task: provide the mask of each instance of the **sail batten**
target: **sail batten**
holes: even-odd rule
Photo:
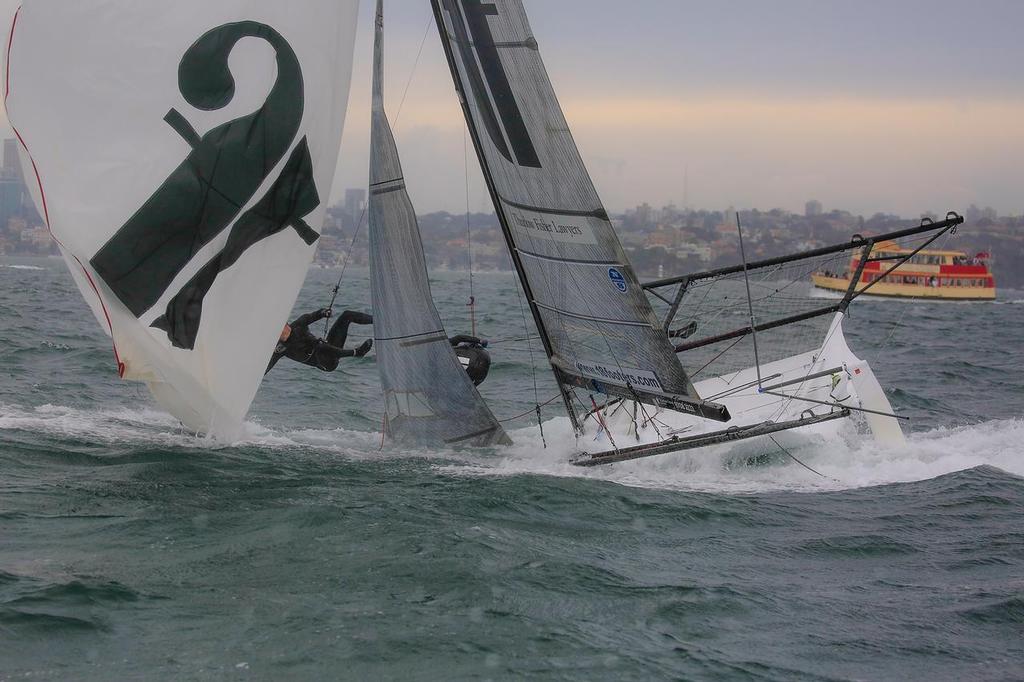
[[[693,388],[638,281],[581,158],[547,74],[521,0],[432,0],[450,67],[499,220],[559,384],[661,404],[688,405],[687,410],[718,419],[729,418],[719,406],[704,403]],[[568,410],[573,411],[569,396],[562,390]]]
[[[77,285],[104,328],[111,334],[122,376],[147,383],[157,401],[193,432],[235,441],[283,324],[292,308],[317,242],[336,165],[348,97],[358,0],[304,0],[286,5],[274,0],[183,0],[173,3],[141,3],[130,0],[79,0],[56,9],[46,0],[25,0],[10,39],[7,110],[32,157],[25,162],[39,171],[39,199]]]
[[[398,445],[413,447],[482,446],[512,443],[479,394],[456,355],[432,300],[421,236],[403,174],[395,140],[384,109],[383,0],[378,0],[375,30],[369,212],[371,286],[374,311],[375,347],[386,407],[385,435]]]

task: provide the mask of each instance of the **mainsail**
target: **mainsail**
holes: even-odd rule
[[[374,57],[369,216],[371,281],[377,361],[386,402],[385,434],[400,444],[412,446],[437,446],[441,445],[480,446],[512,443],[464,371],[450,343],[432,300],[420,232],[406,187],[394,137],[385,113],[383,98],[383,0],[378,0]]]
[[[701,400],[678,360],[623,250],[581,158],[544,67],[521,0],[432,0],[449,63],[499,218],[552,365],[571,413],[566,387],[580,387],[724,421],[730,419],[724,407]]]
[[[111,334],[121,377],[146,382],[159,403],[193,430],[229,441],[236,438],[286,317],[292,307],[315,247],[335,169],[348,97],[358,0],[233,0],[144,3],[133,0],[78,0],[68,3],[26,0],[15,20],[8,52],[7,111],[22,143],[32,191],[51,232],[60,245],[75,280],[103,328]]]

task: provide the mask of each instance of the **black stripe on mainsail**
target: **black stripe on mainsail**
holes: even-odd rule
[[[578,210],[543,207],[520,203],[508,199],[499,195],[499,199],[504,203],[512,207],[539,213],[554,215],[585,217],[592,217],[607,221],[611,221],[605,208],[601,208],[590,210]]]
[[[373,188],[369,191],[371,195],[381,195],[403,190],[406,189],[406,184],[403,182],[399,184],[391,187],[383,187]]]
[[[448,337],[444,334],[442,334],[437,336],[419,339],[412,341],[407,341],[400,344],[401,347],[405,348],[440,342],[449,342]]]
[[[479,0],[444,0],[455,32],[452,42],[458,45],[471,89],[489,136],[497,149],[509,161],[523,167],[542,168],[541,163],[502,62],[487,17],[498,15],[497,5]]]
[[[445,329],[439,329],[425,332],[422,332],[399,336],[385,337],[375,337],[375,342],[399,341],[432,335],[441,335],[445,334]]]

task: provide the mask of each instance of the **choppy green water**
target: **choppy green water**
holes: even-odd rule
[[[186,435],[149,403],[144,390],[117,380],[108,346],[57,260],[0,260],[0,605],[0,679],[653,679],[1019,679],[1024,669],[1024,349],[1024,309],[1010,293],[999,306],[865,302],[855,307],[850,344],[872,363],[898,409],[914,418],[909,446],[889,452],[857,438],[800,447],[799,457],[838,482],[818,478],[761,443],[583,471],[565,465],[568,451],[544,448],[530,420],[511,424],[517,446],[503,452],[411,454],[379,450],[380,405],[372,361],[352,361],[332,376],[284,363],[271,374],[255,403],[247,440],[234,448],[214,449]],[[527,344],[496,344],[495,367],[483,391],[503,418],[531,409],[533,390]],[[513,282],[508,275],[477,277],[483,331],[497,340],[524,335]],[[451,331],[464,331],[465,277],[442,273],[434,289]],[[299,307],[321,307],[337,273],[314,271]],[[347,276],[343,302],[368,307],[364,272]],[[551,408],[546,429],[552,443],[565,424]],[[542,400],[554,390],[544,374],[538,375]]]

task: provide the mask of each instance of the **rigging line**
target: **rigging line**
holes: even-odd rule
[[[819,359],[836,331],[841,331],[842,326],[841,322],[838,324],[831,325],[824,339],[815,352],[815,362]],[[781,417],[792,404],[794,400],[801,399],[794,395],[776,394],[783,397],[783,404],[775,414],[773,420]],[[812,373],[814,368],[814,361],[808,367],[797,389],[799,391]],[[837,313],[846,317],[849,313]]]
[[[503,339],[495,341],[489,341],[489,346],[493,346],[505,344],[530,340],[539,340],[540,337],[536,336],[531,337],[526,337],[511,339]]]
[[[468,132],[464,126],[463,128],[465,189],[466,209],[466,222],[469,268],[469,300],[468,304],[470,316],[471,328],[471,335],[477,337],[475,313],[474,269],[472,238],[472,230],[470,222],[470,190],[468,154]]]
[[[364,206],[351,241],[338,279],[334,287],[329,305],[326,307],[330,314],[325,318],[324,329],[324,337],[326,337],[329,329],[331,314],[335,303],[348,266],[351,261],[355,245],[361,230],[364,219],[366,217],[369,200],[368,198],[366,207]]]
[[[769,435],[768,437],[777,447],[794,461],[801,466],[815,474],[827,480],[831,480],[838,483],[840,480],[829,477],[812,468],[797,458],[788,450],[779,444],[777,440],[773,436]]]
[[[910,421],[910,417],[882,411],[842,404],[838,401],[830,402],[799,396],[792,395],[770,391],[763,391],[764,394],[805,402],[836,408],[843,408],[849,410],[856,411],[883,416],[906,421]]]
[[[891,341],[898,329],[901,327],[904,316],[901,315],[897,317],[893,326],[890,332],[884,340],[877,347],[878,350],[884,350]],[[951,237],[954,235],[950,232],[945,235],[942,246],[940,250],[947,251]],[[911,300],[916,301],[920,300],[924,297],[918,296],[920,297],[912,297]]]
[[[662,435],[656,424],[654,424],[654,420],[648,413],[645,406],[640,400],[638,395],[631,385],[627,381],[627,387],[634,397],[634,402],[639,405],[645,420],[645,426],[650,423],[654,428],[659,440],[662,439]]]
[[[592,394],[591,393],[590,399],[594,409],[594,414],[605,434],[607,434],[609,441],[617,454],[619,450],[614,440],[613,436],[606,423],[600,411]],[[598,436],[601,435],[599,431]],[[607,402],[605,406],[607,408]]]
[[[696,376],[731,350],[746,337],[739,337],[731,344],[694,372],[689,375],[691,379]]]
[[[706,401],[716,401],[726,397],[731,396],[746,390],[753,388],[757,386],[757,381],[753,380],[745,384],[728,389],[704,398]],[[777,373],[763,378],[766,380],[771,380],[780,378],[784,375]],[[752,393],[747,395],[756,395]]]
[[[426,27],[411,71],[408,79],[395,117],[392,126],[393,130],[397,131],[399,118],[401,114],[422,53],[430,28],[434,21],[433,13],[431,12],[428,17]]]
[[[535,404],[537,408],[538,421],[541,419],[539,395],[539,391],[536,373],[536,365],[530,331],[527,320],[523,303],[523,296],[520,290],[521,284],[517,276],[515,279],[515,289],[523,323],[523,327],[528,349],[535,396]],[[509,257],[511,263],[511,253]]]
[[[779,288],[774,288],[763,295],[755,298],[756,302],[779,300],[783,301],[804,302],[805,298],[796,296],[790,298],[780,295],[783,291],[804,281],[808,275],[821,268],[821,262],[815,262],[806,266],[790,279],[789,283]],[[704,325],[706,326],[733,310],[734,306],[730,305],[722,307],[714,314],[704,318]],[[770,267],[756,283],[763,288],[773,275],[782,270],[784,265]],[[705,305],[707,297],[714,288],[714,281],[696,286],[704,287],[704,298],[695,307],[699,309]]]
[[[559,394],[527,411],[513,417],[497,420],[501,423],[505,423],[517,420],[530,415],[534,414],[536,409],[540,407],[544,407],[561,398],[561,395]]]
[[[751,296],[748,268],[745,252],[743,236],[739,212],[736,212],[736,218],[741,256],[743,263],[743,271],[746,288],[747,300],[749,312],[755,364],[759,387],[761,384],[761,375],[758,348],[756,330],[756,325]]]

